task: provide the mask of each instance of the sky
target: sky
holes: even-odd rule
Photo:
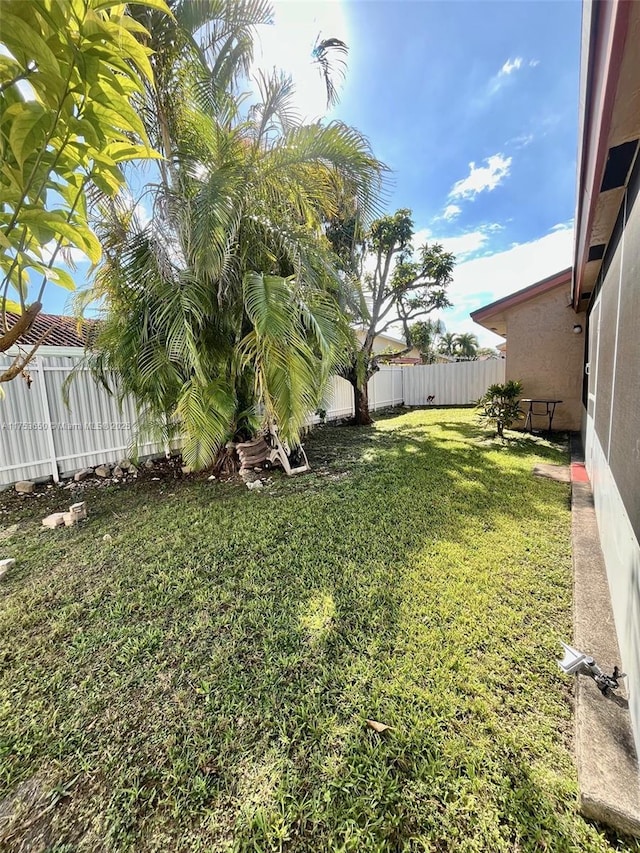
[[[457,256],[449,295],[454,307],[441,314],[449,332],[474,331],[482,345],[491,346],[502,340],[471,321],[469,312],[571,265],[576,171],[579,55],[581,4],[576,0],[503,0],[499,2],[451,0],[286,0],[275,3],[275,25],[260,28],[255,67],[279,66],[294,75],[300,112],[308,118],[338,119],[355,126],[368,137],[375,155],[392,170],[385,211],[411,208],[415,227],[414,247],[437,241]],[[344,39],[350,50],[339,104],[327,115],[322,81],[309,56],[317,35]],[[44,310],[63,311],[67,301],[57,288],[49,287]],[[77,274],[81,278],[87,267],[80,265]]]

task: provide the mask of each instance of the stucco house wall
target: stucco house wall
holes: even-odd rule
[[[555,398],[563,401],[556,409],[553,424],[554,430],[579,430],[581,426],[585,328],[586,320],[584,312],[576,313],[571,306],[570,283],[525,301],[504,311],[507,328],[506,378],[522,381],[524,398]],[[583,327],[583,334],[574,333],[573,328],[577,323]],[[533,425],[543,426],[546,419],[537,419]]]

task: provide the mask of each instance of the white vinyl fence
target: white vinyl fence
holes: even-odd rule
[[[116,402],[92,377],[86,369],[78,371],[68,387],[69,407],[63,401],[63,384],[82,355],[82,350],[43,347],[29,369],[33,381],[30,389],[21,378],[2,385],[5,396],[0,402],[0,488],[22,480],[58,479],[85,467],[117,462],[129,453],[135,438],[137,408],[134,400],[127,398],[121,412]],[[369,401],[371,411],[397,405],[425,405],[430,394],[435,396],[434,404],[466,404],[480,396],[491,383],[504,381],[504,361],[492,361],[429,366],[384,367],[369,381]],[[326,419],[333,420],[353,415],[353,395],[351,387],[346,380],[335,376],[328,399]],[[138,445],[140,456],[162,455],[166,448],[157,442]],[[9,356],[0,354],[0,371],[12,362]],[[309,423],[318,423],[319,417],[313,414]]]
[[[505,383],[505,373],[506,359],[489,359],[485,361],[476,361],[429,365],[407,368],[403,371],[404,385],[404,403],[408,406],[425,406],[429,397],[434,396],[433,405],[466,405],[476,402],[492,383]]]

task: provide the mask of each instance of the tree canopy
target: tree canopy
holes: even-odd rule
[[[150,35],[123,4],[104,0],[29,0],[5,0],[2,4],[0,111],[0,271],[0,352],[6,352],[30,327],[41,308],[44,290],[48,282],[73,291],[75,284],[66,267],[72,262],[71,252],[78,251],[96,265],[101,259],[101,246],[89,225],[89,206],[97,194],[113,198],[126,183],[120,166],[129,160],[155,157],[145,126],[133,103],[152,82],[151,49],[140,42]],[[10,368],[0,375],[0,383],[21,374],[38,347],[19,353]],[[163,0],[138,0],[140,5],[166,17],[169,10]],[[7,312],[18,314],[20,319],[9,327]]]
[[[367,381],[377,369],[378,357],[374,354],[373,345],[376,337],[396,325],[401,325],[408,346],[401,354],[410,350],[411,324],[435,310],[448,307],[447,286],[451,282],[455,258],[438,243],[425,244],[414,250],[411,242],[414,235],[414,226],[410,209],[400,209],[393,214],[382,216],[374,221],[368,230],[359,230],[353,216],[332,223],[328,235],[343,264],[346,273],[355,284],[361,298],[351,303],[352,319],[364,329],[365,335],[361,345],[353,351],[345,375],[354,387],[356,423],[370,423],[367,395]]]
[[[254,27],[269,15],[267,5],[248,1],[205,4],[210,17],[191,21],[195,4],[176,4],[173,18],[151,23],[145,10],[156,86],[146,88],[141,111],[149,140],[162,154],[160,181],[146,189],[145,203],[154,210],[150,222],[141,222],[130,199],[122,198],[103,207],[99,232],[105,255],[89,298],[99,298],[105,309],[94,367],[107,383],[114,372],[119,376],[118,394],[134,393],[147,416],[146,425],[183,433],[186,464],[199,468],[212,462],[228,439],[248,437],[264,417],[276,421],[284,437],[294,444],[309,413],[319,406],[330,373],[337,368],[347,349],[350,331],[341,308],[343,285],[335,257],[322,229],[338,212],[348,194],[365,226],[375,212],[383,168],[360,133],[340,122],[301,124],[293,105],[293,81],[277,73],[258,75],[259,100],[246,109],[237,88],[251,61]]]

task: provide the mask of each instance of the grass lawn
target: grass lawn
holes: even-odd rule
[[[531,476],[536,461],[567,462],[565,452],[543,441],[521,438],[504,447],[477,427],[472,411],[430,409],[382,419],[370,430],[328,427],[316,430],[306,444],[314,472],[292,481],[279,477],[262,493],[200,477],[86,489],[90,518],[78,527],[51,531],[39,527],[42,515],[70,504],[70,492],[54,489],[41,498],[0,495],[0,530],[19,522],[18,532],[0,542],[0,557],[15,556],[19,561],[0,586],[0,849],[15,851],[406,851],[588,851],[635,850],[576,815],[576,776],[572,754],[572,683],[557,671],[558,639],[572,636],[569,486]],[[393,727],[381,735],[366,726],[368,717]]]

